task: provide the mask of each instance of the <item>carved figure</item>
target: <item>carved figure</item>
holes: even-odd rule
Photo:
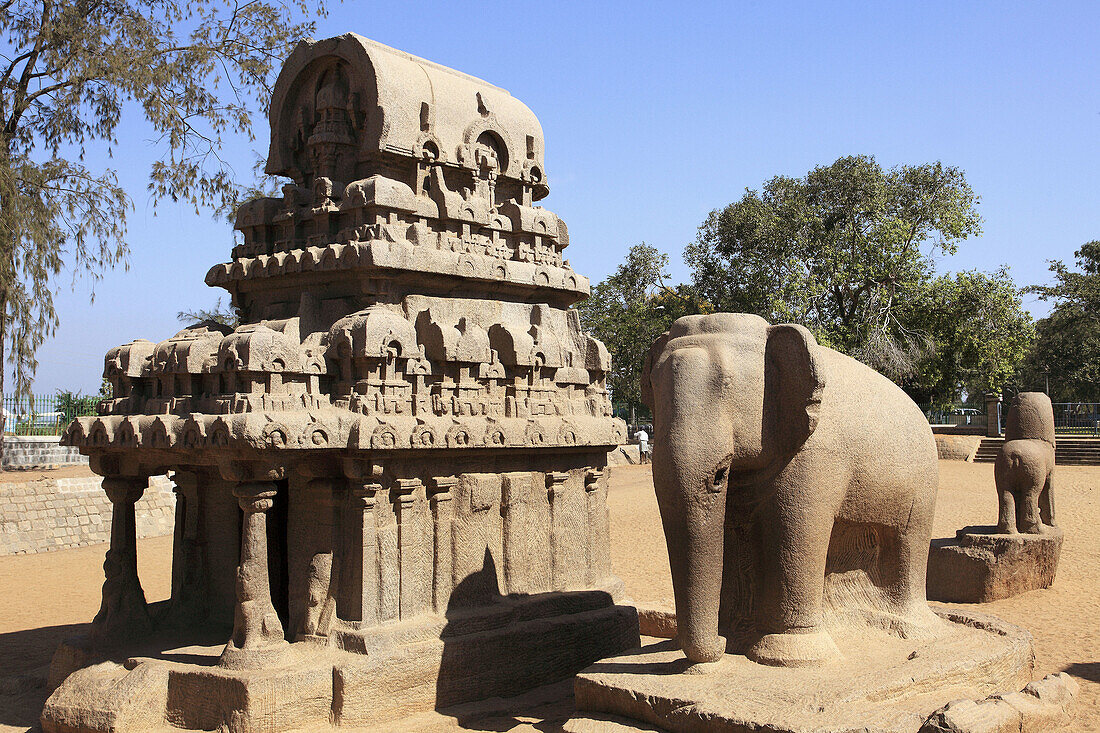
[[[1048,396],[1040,392],[1025,392],[1015,395],[1007,417],[1004,444],[995,464],[995,478],[999,499],[998,533],[1015,533],[1048,534],[1055,525],[1053,491],[1053,476],[1055,464],[1055,430],[1052,404]]]
[[[643,397],[654,411],[654,481],[670,556],[679,640],[686,657],[695,662],[716,661],[726,649],[719,630],[757,662],[786,666],[818,664],[840,655],[828,629],[857,619],[906,636],[931,634],[941,623],[925,605],[925,572],[938,478],[937,453],[931,430],[919,409],[897,386],[867,366],[816,343],[811,333],[799,325],[771,325],[755,315],[721,313],[680,318],[651,348],[642,376]]]

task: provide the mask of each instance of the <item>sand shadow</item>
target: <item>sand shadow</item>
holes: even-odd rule
[[[1072,663],[1064,667],[1063,671],[1069,674],[1091,682],[1100,682],[1100,662],[1079,662]]]
[[[50,662],[57,647],[64,639],[85,632],[89,623],[50,626],[9,632],[0,634],[0,659],[4,659],[4,667],[0,675],[0,725],[10,726],[27,730],[38,730],[39,716],[44,703],[50,692],[46,684]]]
[[[440,635],[444,645],[436,683],[436,711],[453,718],[462,729],[489,732],[506,731],[524,723],[545,731],[558,731],[574,710],[572,682],[574,674],[601,658],[640,644],[634,615],[632,635],[612,626],[596,612],[614,607],[613,596],[602,590],[557,591],[534,594],[519,593],[504,595],[500,591],[496,563],[489,549],[485,550],[482,567],[459,582],[452,591],[445,615],[447,622]],[[597,640],[580,624],[560,621],[563,616],[590,614],[591,622],[607,629],[606,639]],[[460,701],[469,698],[475,684],[479,694],[489,699],[466,704]]]

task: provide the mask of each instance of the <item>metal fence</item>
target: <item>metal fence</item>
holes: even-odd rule
[[[22,436],[35,435],[60,435],[68,424],[76,417],[96,414],[96,407],[100,399],[98,396],[89,396],[65,392],[60,392],[54,395],[33,395],[29,397],[17,397],[11,394],[3,396],[4,433]]]
[[[1100,403],[1053,403],[1053,409],[1056,434],[1069,436],[1100,437]],[[987,417],[983,406],[967,405],[933,405],[925,404],[920,406],[930,424],[937,425],[987,427]],[[1007,414],[1007,402],[998,405],[1000,426],[1003,431],[1004,418]]]
[[[986,428],[988,421],[984,406],[969,405],[965,404],[959,405],[939,405],[923,404],[919,406],[924,413],[930,424],[980,428]]]
[[[1076,435],[1088,437],[1100,437],[1100,403],[1086,403],[1079,402],[1075,403],[1053,403],[1056,435]]]

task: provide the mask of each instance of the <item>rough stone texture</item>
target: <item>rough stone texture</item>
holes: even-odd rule
[[[1038,392],[1024,392],[1016,395],[1009,410],[1006,423],[1005,440],[995,464],[995,478],[999,501],[999,509],[997,531],[1001,533],[1018,532],[1033,534],[1048,532],[1055,524],[1053,477],[1056,459],[1053,408],[1048,395]]]
[[[726,731],[915,733],[934,712],[959,695],[978,700],[1028,684],[1035,664],[1030,633],[989,616],[928,608],[925,578],[938,474],[936,445],[923,414],[897,386],[864,365],[817,344],[807,329],[792,325],[769,326],[763,319],[745,313],[682,317],[652,346],[642,373],[642,394],[655,414],[654,482],[668,549],[677,612],[640,611],[641,629],[670,639],[597,663],[577,676],[574,692],[578,714],[565,728],[573,733],[622,731],[634,721],[671,731]]]
[[[670,604],[658,607],[654,607],[635,603],[638,615],[640,634],[644,636],[671,639],[676,638],[676,615]]]
[[[974,603],[987,602],[1050,586],[1054,579],[1063,538],[1063,532],[1056,527],[1053,482],[1056,455],[1053,409],[1048,395],[1037,392],[1026,392],[1015,395],[1007,416],[1004,442],[995,464],[995,481],[999,502],[997,526],[967,527],[958,531],[955,538],[936,539],[930,543],[927,580],[927,595],[937,600]]]
[[[34,553],[108,542],[112,517],[111,504],[102,490],[102,479],[97,477],[51,479],[22,483],[0,483],[0,555]],[[172,534],[176,501],[169,481],[164,475],[150,478],[149,488],[136,504],[137,530],[138,537],[151,537]]]
[[[745,314],[715,314],[681,318],[652,347],[642,375],[642,392],[654,413],[653,476],[669,551],[680,643],[690,661],[713,662],[730,650],[767,664],[794,666],[823,664],[838,654],[831,634],[849,627],[889,629],[901,637],[932,639],[946,630],[925,603],[925,571],[938,475],[937,454],[931,430],[920,409],[892,382],[859,362],[819,345],[805,328],[793,325],[769,326],[761,317]]]
[[[3,465],[4,470],[44,470],[64,466],[84,464],[88,463],[88,458],[81,455],[78,447],[60,445],[61,436],[4,436]]]
[[[640,650],[599,662],[578,675],[574,687],[579,717],[565,726],[570,733],[609,733],[622,728],[600,725],[594,714],[621,725],[633,720],[668,731],[770,731],[774,733],[808,733],[822,731],[865,731],[869,733],[916,733],[927,718],[944,705],[944,695],[982,699],[1001,691],[1021,689],[1031,678],[1033,659],[1030,633],[987,615],[944,611],[946,631],[936,640],[904,640],[890,634],[865,630],[835,637],[844,658],[819,667],[778,667],[756,664],[742,655],[725,655],[716,663],[691,664],[670,640],[649,645]]]
[[[541,127],[532,112],[509,93],[486,82],[353,35],[300,44],[285,64],[273,91],[267,173],[291,178],[281,196],[244,203],[235,222],[243,237],[229,262],[210,269],[206,283],[229,290],[243,325],[196,324],[159,343],[139,339],[107,352],[104,370],[116,396],[68,428],[64,440],[89,456],[92,470],[109,477],[115,516],[101,605],[89,640],[74,640],[59,650],[50,678],[59,683],[42,717],[44,731],[136,729],[139,723],[97,710],[114,704],[106,692],[89,697],[89,689],[122,689],[139,669],[125,660],[135,655],[160,660],[139,676],[149,718],[181,727],[276,730],[336,720],[384,722],[417,710],[520,691],[567,675],[638,642],[636,613],[617,604],[623,586],[611,573],[606,493],[608,452],[625,441],[625,423],[613,418],[605,381],[610,359],[602,343],[584,333],[572,304],[588,295],[589,285],[561,256],[569,241],[566,224],[535,202],[548,195]],[[177,496],[171,601],[147,610],[132,564],[132,505],[145,476],[174,469]],[[215,668],[169,649],[196,646],[223,643]],[[148,635],[115,633],[122,625],[147,625]]]
[[[978,449],[981,445],[983,437],[979,435],[957,435],[934,433],[939,460],[950,460],[973,461]]]
[[[617,447],[608,454],[608,466],[631,465],[637,465],[641,463],[640,450],[638,444],[625,444]]]
[[[1073,704],[1080,685],[1065,672],[1049,675],[1041,680],[1029,683],[1022,691],[989,697],[984,700],[960,700],[950,703],[930,716],[918,733],[1012,733],[1059,730],[1073,720]]]
[[[1050,587],[1054,580],[1063,539],[1062,530],[1053,527],[1043,534],[999,534],[993,526],[961,528],[954,539],[936,539],[931,542],[928,561],[927,594],[929,598],[945,602],[982,603],[1010,597],[1024,592]]]

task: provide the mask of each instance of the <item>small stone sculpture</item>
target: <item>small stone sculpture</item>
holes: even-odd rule
[[[680,641],[686,657],[697,662],[715,661],[725,652],[720,628],[735,649],[747,642],[749,658],[772,665],[798,666],[825,662],[839,654],[827,626],[846,621],[853,612],[871,616],[906,635],[927,635],[941,623],[924,602],[924,577],[938,476],[937,452],[929,425],[916,405],[892,382],[859,362],[818,345],[809,331],[798,325],[771,326],[755,315],[722,313],[682,318],[652,347],[641,386],[655,414],[654,480],[670,554]]]
[[[1052,404],[1046,393],[1024,392],[1016,395],[1008,412],[1005,429],[1005,441],[995,463],[995,482],[999,499],[998,522],[996,526],[969,526],[958,530],[955,537],[935,539],[931,544],[928,570],[927,591],[929,598],[951,602],[980,603],[1010,597],[1023,592],[1049,587],[1054,582],[1063,536],[1062,531],[1055,526],[1053,488],[1055,457],[1055,430]]]
[[[995,464],[995,477],[999,500],[998,532],[1040,534],[1047,532],[1055,525],[1053,491],[1053,477],[1055,462],[1055,431],[1052,405],[1048,395],[1040,392],[1021,392],[1014,398],[1007,417],[1004,444]]]

